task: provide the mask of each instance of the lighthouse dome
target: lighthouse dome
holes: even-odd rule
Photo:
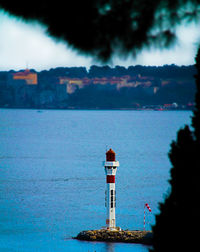
[[[110,148],[106,153],[106,161],[115,161],[115,152]]]

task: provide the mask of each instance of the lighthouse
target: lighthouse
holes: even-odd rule
[[[106,182],[105,201],[105,203],[107,211],[106,225],[107,229],[114,230],[116,227],[115,208],[116,206],[116,198],[115,181],[115,177],[117,169],[118,165],[119,167],[119,163],[115,158],[115,152],[111,149],[109,149],[106,153],[106,161],[103,162],[104,168],[105,166]]]

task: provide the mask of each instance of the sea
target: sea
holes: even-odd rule
[[[116,152],[116,158],[120,164],[116,176],[116,224],[123,229],[138,230],[151,230],[155,222],[155,217],[159,212],[159,203],[163,202],[170,192],[169,182],[171,165],[168,155],[172,141],[176,139],[177,131],[186,124],[191,124],[192,111],[143,111],[101,110],[56,110],[12,109],[0,109],[0,252],[7,252],[95,252],[147,252],[150,247],[139,244],[133,244],[79,241],[73,239],[78,233],[84,230],[100,229],[106,225],[105,191],[106,181],[103,163],[106,151],[111,148]],[[150,204],[151,212],[144,208],[145,203]],[[144,223],[144,209],[145,211],[145,226]]]

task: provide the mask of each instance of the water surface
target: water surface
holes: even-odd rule
[[[0,250],[5,252],[88,251],[116,252],[121,251],[148,251],[148,247],[137,244],[107,243],[96,242],[98,243],[76,241],[71,238],[82,230],[95,229],[105,226],[106,210],[104,205],[105,177],[102,162],[105,158],[106,149],[113,148],[120,163],[117,173],[116,180],[117,201],[116,216],[117,225],[124,229],[143,229],[144,204],[147,202],[152,207],[152,213],[146,213],[146,229],[150,229],[155,221],[155,214],[159,212],[158,203],[162,201],[170,189],[168,184],[170,165],[167,155],[171,141],[176,138],[176,131],[186,123],[190,124],[191,112],[185,111],[107,111],[31,110],[0,109]]]

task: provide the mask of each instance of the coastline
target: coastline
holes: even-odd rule
[[[33,107],[12,107],[0,106],[0,109],[6,109],[11,110],[9,109],[33,110],[43,111],[44,110],[72,110],[77,111],[75,110],[92,111],[111,111],[109,110],[118,111],[156,111],[160,112],[171,111],[193,111],[193,108],[188,108],[166,109],[162,109],[144,108],[137,108],[139,109],[133,108],[88,108],[70,107],[63,108],[55,107],[39,107],[41,108]]]

